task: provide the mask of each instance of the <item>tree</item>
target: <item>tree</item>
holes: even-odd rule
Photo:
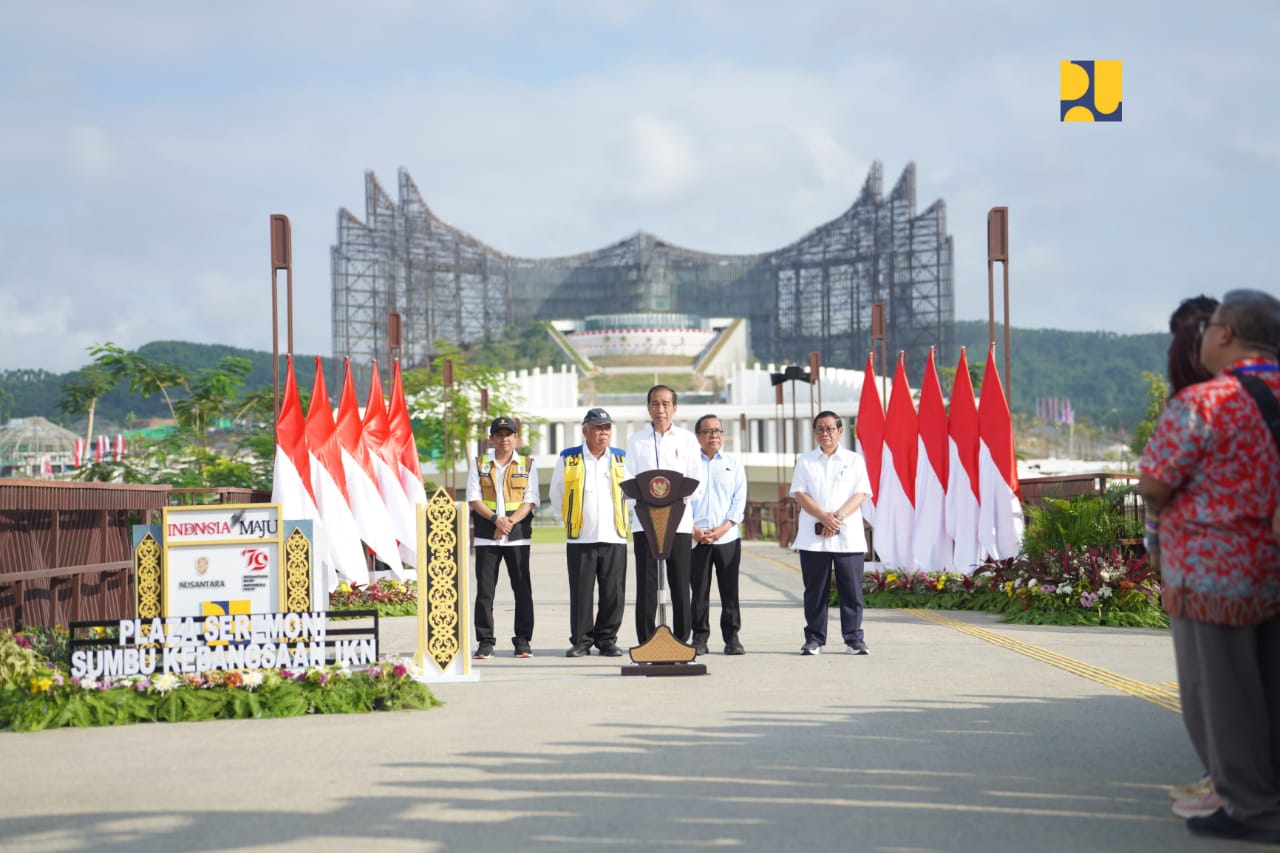
[[[168,389],[185,386],[188,380],[188,374],[180,367],[146,358],[135,352],[128,351],[110,342],[89,347],[90,354],[94,356],[95,364],[107,371],[115,380],[127,378],[130,391],[146,398],[158,393],[162,395],[173,419],[178,420],[173,401]]]
[[[121,479],[127,482],[165,483],[177,487],[233,486],[269,489],[274,448],[271,395],[269,388],[246,397],[240,393],[251,368],[249,359],[225,355],[216,366],[203,368],[193,374],[184,368],[144,357],[109,343],[90,347],[96,362],[90,367],[113,384],[118,380],[128,382],[130,389],[144,397],[162,394],[176,424],[175,432],[163,438],[137,446],[136,452],[125,460],[88,466],[80,475],[87,479]]]
[[[1141,457],[1147,442],[1154,431],[1156,422],[1169,395],[1169,386],[1165,376],[1143,370],[1141,375],[1147,386],[1147,404],[1144,416],[1135,429],[1132,441],[1129,446],[1135,456]]]
[[[71,416],[83,414],[87,415],[85,446],[87,450],[92,444],[94,418],[98,400],[115,386],[116,378],[110,371],[96,364],[92,364],[83,368],[63,385],[62,395],[57,405],[60,412]]]
[[[469,444],[480,435],[487,435],[488,422],[481,423],[484,417],[510,416],[519,420],[525,416],[519,410],[524,404],[502,370],[468,363],[462,352],[448,341],[435,341],[437,354],[428,370],[419,369],[406,371],[403,375],[404,388],[420,451],[447,471],[452,471],[456,459],[469,457]],[[445,360],[452,363],[452,390],[443,387]],[[482,415],[479,406],[482,389],[488,391],[489,410]],[[527,444],[536,434],[522,429],[522,440]]]

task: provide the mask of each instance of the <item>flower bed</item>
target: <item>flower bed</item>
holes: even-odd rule
[[[403,583],[395,579],[384,578],[370,585],[353,584],[343,581],[334,592],[330,593],[329,611],[376,609],[382,617],[417,615],[416,582]]]
[[[168,722],[250,718],[275,718],[317,713],[353,713],[380,710],[427,709],[440,704],[427,687],[412,678],[405,663],[386,661],[352,670],[338,667],[326,667],[303,670],[238,670],[183,674],[165,673],[150,676],[74,681],[63,667],[40,654],[41,645],[51,632],[28,634],[0,631],[0,729],[30,731],[67,726],[115,725],[138,722]]]
[[[971,610],[1001,613],[1004,622],[1052,625],[1094,625],[1159,628],[1168,626],[1168,619],[1160,604],[1158,577],[1144,556],[1136,556],[1114,548],[1106,552],[1094,549],[1076,554],[1068,547],[1034,560],[1024,557],[1002,561],[987,561],[971,575],[916,571],[871,571],[864,573],[864,600],[867,607],[910,607]]]

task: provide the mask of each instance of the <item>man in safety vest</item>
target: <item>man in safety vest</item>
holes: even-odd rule
[[[616,640],[622,622],[625,600],[626,544],[631,522],[619,485],[626,478],[624,450],[610,446],[613,420],[605,409],[592,408],[583,419],[584,445],[564,449],[556,462],[550,486],[550,503],[557,522],[564,525],[568,539],[567,556],[570,603],[570,643],[566,657],[585,657],[595,645],[601,655],[615,657],[622,655]],[[593,601],[597,581],[599,588],[599,603],[593,620]]]
[[[495,643],[493,605],[500,563],[505,562],[515,600],[514,649],[517,658],[532,658],[531,641],[534,625],[534,615],[530,571],[531,518],[540,500],[537,475],[530,459],[515,453],[519,429],[510,417],[498,417],[492,421],[489,432],[492,448],[485,456],[476,458],[468,473],[466,496],[471,511],[474,534],[476,589],[474,623],[478,642],[475,659],[493,658]]]

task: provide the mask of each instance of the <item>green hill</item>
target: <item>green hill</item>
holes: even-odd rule
[[[1037,397],[1069,399],[1078,419],[1109,427],[1131,427],[1141,420],[1146,406],[1146,384],[1140,376],[1143,371],[1164,375],[1169,337],[1166,333],[1128,335],[1106,332],[1076,332],[1046,329],[1020,329],[1013,326],[1010,337],[1011,376],[1009,383],[1012,411],[1032,416]],[[990,328],[986,321],[961,321],[956,324],[956,344],[966,346],[970,362],[985,362]],[[996,326],[997,368],[1004,371],[1003,328]],[[939,366],[954,367],[958,354],[939,357]]]
[[[1108,427],[1133,427],[1142,417],[1146,404],[1142,372],[1164,373],[1168,335],[1160,333],[1138,335],[1013,328],[1011,336],[1012,378],[1010,383],[1012,411],[1032,415],[1036,397],[1068,398],[1080,419]],[[56,409],[63,384],[74,375],[27,369],[0,371],[0,424],[12,417],[40,415],[67,426],[68,419]],[[140,347],[138,353],[147,358],[197,371],[229,355],[247,358],[253,367],[245,387],[248,391],[272,386],[271,353],[225,346],[160,340]],[[512,369],[547,365],[552,355],[540,330],[527,329],[509,342],[491,342],[468,353],[468,359]],[[95,417],[124,427],[130,420],[168,416],[162,398],[143,399],[128,393],[127,387],[117,387],[101,400]],[[988,330],[986,321],[961,321],[956,324],[956,343],[967,347],[971,363],[986,361]],[[331,395],[340,390],[341,360],[324,358],[324,370]],[[301,386],[309,388],[313,379],[314,354],[295,357]],[[939,369],[953,368],[959,352],[938,354]],[[1003,352],[997,350],[997,364],[1003,373]],[[1003,343],[1003,331],[997,326],[997,343]],[[912,385],[918,387],[919,375],[912,375]]]

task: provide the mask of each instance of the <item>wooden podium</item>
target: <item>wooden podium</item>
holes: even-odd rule
[[[659,585],[658,594],[658,612],[659,624],[652,636],[642,644],[628,649],[633,664],[621,667],[621,675],[666,676],[706,675],[706,666],[695,662],[696,650],[676,638],[668,625],[669,590],[667,586],[666,564],[675,540],[676,531],[685,509],[685,499],[696,490],[699,481],[672,470],[656,469],[639,474],[619,484],[623,494],[636,501],[636,511],[642,523],[649,550],[656,560]],[[644,571],[645,567],[637,565],[637,571]]]

